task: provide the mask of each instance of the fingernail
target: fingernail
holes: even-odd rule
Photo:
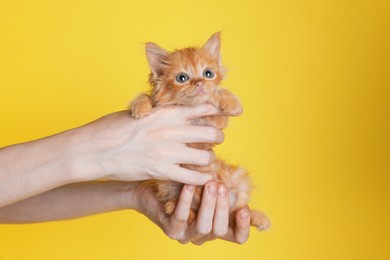
[[[191,192],[195,190],[193,189],[196,188],[192,185],[186,185],[186,189]]]
[[[207,188],[208,191],[211,196],[215,196],[216,194],[216,185],[212,184],[214,185],[209,185]]]
[[[242,213],[241,211],[240,218],[244,221],[246,221],[247,220],[249,216],[249,212],[247,211],[243,211]]]
[[[218,196],[222,198],[225,198],[227,194],[226,189],[223,185],[222,185],[218,187]]]

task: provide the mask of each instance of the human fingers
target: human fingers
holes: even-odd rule
[[[203,150],[187,147],[183,150],[183,152],[175,154],[176,159],[175,157],[177,163],[182,164],[188,164],[202,166],[206,166],[215,161],[215,155],[214,151],[210,150]]]
[[[234,228],[229,227],[228,231],[224,236],[220,237],[221,239],[235,243],[242,244],[246,242],[249,236],[250,226],[250,215],[248,207],[241,209],[237,212],[235,222],[236,220],[236,224]],[[191,242],[196,245],[201,245],[206,242],[209,241],[214,240],[219,237],[215,236],[215,235],[216,234],[211,233],[206,236],[202,237],[201,237]]]
[[[249,236],[250,226],[250,215],[249,210],[247,207],[238,211],[236,215],[235,220],[236,224],[234,228],[230,227],[229,227],[228,231],[224,236],[220,237],[221,239],[235,243],[242,244],[246,242]],[[206,242],[209,241],[219,238],[212,233],[207,236],[198,239],[193,241],[192,243],[196,245],[201,245]]]
[[[190,241],[198,239],[203,236],[207,235],[212,231],[215,208],[217,197],[216,192],[217,194],[217,185],[215,181],[211,181],[206,184],[203,191],[201,203],[200,207],[198,212],[196,221],[192,223],[192,224],[187,231],[187,241]]]
[[[186,107],[182,109],[181,114],[181,118],[188,120],[197,118],[206,117],[204,116],[220,115],[221,113],[221,111],[216,107],[210,104],[202,104],[204,105],[200,105],[191,107]]]
[[[236,242],[237,243],[242,244],[246,242],[249,236],[250,226],[250,213],[248,208],[243,208],[239,210],[238,211],[236,215],[236,225],[233,231],[233,236],[231,240],[232,242]]]
[[[211,233],[205,236],[199,238],[191,242],[196,245],[201,245],[206,242],[211,241],[224,236],[228,234],[229,228],[229,203],[227,194],[227,190],[225,184],[220,183],[217,187],[217,198],[213,224],[213,229]]]
[[[216,206],[213,225],[213,234],[218,237],[224,236],[228,231],[229,223],[229,202],[227,194],[227,189],[225,185],[226,184],[220,183],[217,188],[217,197]]]
[[[169,174],[169,179],[172,180],[182,183],[186,184],[195,185],[203,185],[214,178],[212,175],[195,171],[191,170],[178,166],[174,166],[168,170]]]
[[[181,193],[174,212],[170,218],[165,232],[170,238],[177,240],[181,240],[184,232],[185,232],[187,226],[187,222],[190,212],[191,205],[194,193],[195,187],[192,185],[184,185],[181,191]]]
[[[216,236],[212,233],[209,234],[199,238],[192,241],[191,242],[191,243],[199,246],[204,244],[206,242],[212,241],[217,239],[218,237]]]
[[[182,143],[212,143],[219,144],[223,142],[224,138],[224,133],[220,130],[216,128],[207,126],[186,125],[185,127],[169,131],[164,135],[165,138],[171,140],[176,140]]]

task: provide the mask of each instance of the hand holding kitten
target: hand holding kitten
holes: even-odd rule
[[[196,185],[203,185],[214,177],[194,170],[183,168],[180,164],[189,164],[203,166],[214,161],[214,152],[187,147],[186,143],[221,143],[224,138],[223,132],[213,127],[207,126],[196,126],[189,124],[190,120],[206,116],[219,115],[220,111],[212,105],[201,105],[192,107],[174,107],[154,108],[152,114],[137,120],[129,117],[126,111],[111,114],[95,121],[79,129],[75,141],[78,152],[75,156],[77,172],[89,173],[87,180],[101,178],[125,181],[135,181],[151,179],[168,180],[174,180],[178,182]]]
[[[228,191],[223,183],[217,184],[214,180],[204,185],[207,191],[203,195],[199,213],[196,221],[189,224],[187,220],[190,214],[191,203],[195,192],[194,186],[188,185],[184,185],[181,191],[179,200],[174,213],[171,216],[165,213],[152,188],[147,182],[140,183],[134,190],[133,195],[134,199],[137,203],[135,209],[147,217],[162,229],[167,236],[183,244],[190,242],[197,245],[220,238],[221,239],[240,244],[244,243],[248,239],[250,230],[250,215],[248,206],[242,208],[235,213],[235,226],[229,226],[229,196],[227,196]]]

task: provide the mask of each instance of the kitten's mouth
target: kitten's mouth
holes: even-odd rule
[[[196,95],[203,94],[207,94],[203,88],[202,87],[198,87],[197,90],[197,91]]]

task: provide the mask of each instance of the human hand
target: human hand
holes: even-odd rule
[[[74,152],[73,156],[77,162],[75,166],[77,172],[89,173],[87,180],[101,178],[126,181],[134,181],[150,179],[173,180],[178,182],[196,185],[202,185],[213,178],[213,176],[184,168],[179,164],[189,164],[203,166],[207,165],[215,159],[213,151],[200,150],[189,147],[185,143],[221,143],[224,138],[223,132],[213,127],[189,125],[189,120],[196,118],[213,115],[217,115],[221,112],[212,105],[202,105],[194,107],[167,107],[159,108],[149,115],[139,120],[131,118],[127,111],[119,112],[108,115],[76,130],[75,138],[73,142]]]
[[[167,236],[184,244],[191,242],[192,244],[200,245],[208,241],[214,240],[218,238],[240,244],[246,242],[248,238],[250,229],[250,219],[248,206],[238,210],[235,216],[235,227],[229,226],[229,206],[227,192],[225,185],[211,181],[206,184],[204,190],[200,207],[196,220],[189,225],[187,221],[190,212],[190,208],[194,192],[194,186],[190,185],[184,185],[173,215],[169,216],[163,210],[160,203],[157,200],[151,186],[147,182],[139,184],[134,193],[133,201],[136,201],[135,209],[142,213],[161,228]]]

